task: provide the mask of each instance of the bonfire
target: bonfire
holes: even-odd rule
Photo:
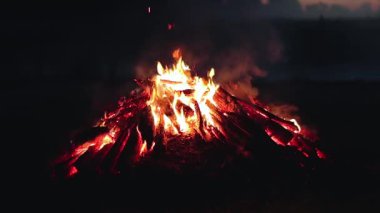
[[[255,101],[246,101],[233,96],[212,80],[216,72],[212,68],[205,77],[196,76],[184,62],[178,49],[173,54],[176,63],[170,67],[157,63],[157,74],[146,80],[135,80],[139,87],[131,92],[130,96],[120,98],[114,111],[106,112],[93,128],[93,134],[84,139],[74,139],[72,148],[55,160],[53,164],[63,166],[65,175],[70,176],[78,174],[84,165],[97,168],[101,165],[102,169],[113,172],[118,172],[129,165],[135,165],[158,154],[162,158],[166,155],[177,153],[175,149],[184,149],[186,153],[182,152],[175,158],[178,162],[186,163],[186,155],[193,157],[199,153],[197,149],[201,149],[225,145],[246,158],[251,154],[247,147],[255,148],[255,144],[263,143],[271,143],[281,147],[286,147],[300,153],[305,158],[323,158],[324,154],[317,148],[315,141],[307,137],[302,128],[295,119],[285,119],[273,114],[264,106]]]

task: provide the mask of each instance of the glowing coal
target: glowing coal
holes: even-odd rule
[[[164,66],[158,62],[157,67],[158,74],[144,81],[136,81],[140,88],[135,90],[127,97],[123,97],[119,100],[118,105],[114,111],[108,112],[97,122],[94,128],[101,130],[96,136],[84,141],[76,141],[74,147],[56,160],[54,164],[63,166],[67,176],[75,175],[81,171],[80,166],[82,161],[94,161],[92,165],[96,167],[106,161],[109,172],[118,172],[121,162],[132,164],[137,164],[141,160],[156,152],[160,152],[171,144],[177,143],[183,145],[183,140],[195,144],[199,142],[213,144],[226,144],[237,149],[243,155],[249,156],[249,151],[245,151],[247,146],[252,146],[265,136],[269,142],[296,150],[303,154],[305,158],[323,158],[324,154],[317,148],[314,142],[305,136],[304,131],[295,119],[286,120],[277,116],[255,103],[250,103],[239,99],[231,95],[213,81],[214,69],[210,70],[206,78],[196,76],[183,61],[179,49],[172,54],[177,63],[170,67]]]

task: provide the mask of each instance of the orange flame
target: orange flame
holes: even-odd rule
[[[197,133],[204,124],[206,128],[211,126],[215,127],[213,118],[211,114],[212,113],[208,104],[216,105],[213,97],[219,86],[213,82],[212,78],[215,74],[214,68],[209,71],[207,79],[192,75],[190,68],[183,62],[180,50],[173,51],[173,56],[176,60],[176,64],[171,67],[164,67],[158,61],[157,70],[158,74],[152,78],[153,84],[152,95],[147,103],[150,108],[153,117],[155,130],[157,132],[162,128],[171,135],[179,135],[177,134],[191,135]],[[200,123],[200,120],[205,122]],[[203,117],[200,119],[199,116]]]

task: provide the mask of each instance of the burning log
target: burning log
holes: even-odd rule
[[[103,118],[98,121],[95,128],[101,130],[91,138],[77,140],[74,149],[57,159],[54,164],[64,165],[67,175],[76,174],[85,167],[103,165],[105,171],[117,172],[122,168],[126,168],[159,156],[163,158],[170,157],[165,155],[175,155],[175,159],[181,162],[188,155],[194,156],[205,147],[218,147],[222,145],[233,149],[244,156],[248,156],[250,151],[247,147],[261,147],[265,142],[296,150],[303,153],[305,157],[317,158],[324,155],[314,144],[301,134],[301,128],[295,120],[285,120],[271,113],[264,108],[254,103],[248,103],[231,95],[221,87],[213,82],[214,69],[210,71],[207,79],[191,75],[189,67],[183,62],[181,57],[177,57],[177,64],[170,68],[164,68],[159,63],[157,67],[159,74],[148,80],[135,80],[140,87],[140,90],[134,90],[129,97],[120,99],[116,110],[106,113]],[[179,147],[187,152],[183,155],[177,152]]]

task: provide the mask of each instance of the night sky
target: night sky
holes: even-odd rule
[[[1,65],[6,72],[3,78],[57,78],[66,77],[80,79],[93,78],[130,78],[141,63],[153,63],[146,60],[154,61],[166,54],[163,50],[170,51],[170,45],[182,46],[191,42],[190,52],[203,44],[211,48],[202,48],[207,54],[212,56],[212,51],[216,52],[215,46],[230,40],[237,44],[237,49],[243,46],[250,55],[256,55],[252,63],[262,63],[261,68],[266,69],[269,61],[283,62],[281,70],[292,64],[290,72],[271,72],[270,78],[290,78],[295,70],[304,70],[297,73],[298,77],[324,79],[332,77],[324,74],[331,72],[335,78],[354,79],[366,79],[377,78],[376,70],[377,64],[375,56],[378,50],[376,21],[378,14],[372,1],[373,9],[363,1],[359,6],[358,1],[322,1],[323,5],[312,1],[282,0],[261,1],[257,0],[222,0],[203,1],[199,0],[187,1],[164,0],[160,1],[56,1],[3,1],[0,14],[3,24],[0,30],[3,44],[2,55],[4,61]],[[337,20],[351,20],[350,24],[343,24],[337,27],[314,24],[322,18]],[[280,20],[311,20],[300,27],[292,28],[281,26]],[[303,61],[330,65],[322,70],[313,66],[309,67]],[[313,46],[299,46],[295,42],[304,42]],[[298,30],[295,36],[290,36],[291,30]],[[190,38],[190,34],[197,35],[201,39]],[[214,36],[219,33],[225,34],[225,38]],[[238,27],[235,22],[250,26]],[[174,27],[172,31],[167,30],[170,24]],[[353,20],[364,21],[364,25]],[[358,30],[360,24],[364,30]],[[217,61],[217,55],[211,62]],[[317,63],[316,56],[321,59]],[[200,53],[195,53],[201,59]],[[307,34],[315,35],[310,38]],[[274,24],[270,23],[277,20]]]

